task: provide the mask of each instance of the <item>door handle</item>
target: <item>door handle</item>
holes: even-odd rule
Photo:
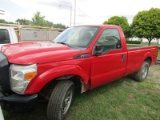
[[[125,59],[125,54],[122,54],[122,61],[126,60]]]

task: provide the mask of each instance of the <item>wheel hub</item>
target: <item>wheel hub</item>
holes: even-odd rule
[[[70,90],[69,90],[66,95],[64,99],[63,104],[62,113],[65,114],[66,114],[66,113],[68,110],[71,104],[72,99],[73,95],[72,91]]]
[[[148,70],[146,66],[145,65],[142,69],[142,78],[144,79],[146,77],[147,73]]]

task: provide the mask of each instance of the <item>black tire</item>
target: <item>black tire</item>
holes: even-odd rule
[[[149,68],[149,63],[145,61],[144,61],[139,71],[133,74],[134,79],[139,82],[144,81],[146,78],[148,74]]]
[[[67,80],[65,81],[60,81],[55,87],[50,97],[47,109],[47,116],[49,119],[50,120],[63,120],[66,116],[69,110],[73,100],[74,96],[74,83],[71,81]]]

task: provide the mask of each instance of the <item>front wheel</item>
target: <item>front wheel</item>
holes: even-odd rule
[[[68,81],[60,81],[55,87],[50,97],[50,99],[48,104],[47,113],[47,117],[51,120],[63,120],[66,116],[68,112],[70,107],[73,100],[74,94],[74,83],[72,81],[66,80]]]
[[[144,61],[142,65],[140,70],[137,72],[133,74],[135,75],[133,75],[135,80],[140,82],[145,80],[148,74],[149,68],[149,63],[145,61]]]

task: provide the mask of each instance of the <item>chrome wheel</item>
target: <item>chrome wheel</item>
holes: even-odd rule
[[[144,61],[142,65],[140,70],[132,75],[135,75],[133,76],[135,80],[140,82],[146,79],[147,75],[148,75],[149,67],[149,63],[146,61]]]
[[[145,79],[147,75],[148,71],[148,67],[145,65],[142,69],[142,79]]]
[[[54,89],[53,90],[51,95],[50,98],[48,105],[47,112],[47,116],[49,119],[50,120],[64,120],[71,106],[74,96],[74,94],[75,86],[73,82],[69,80],[66,80],[58,82]]]
[[[68,90],[68,92],[67,92],[63,102],[62,110],[62,114],[66,114],[66,113],[70,107],[73,97],[73,91],[72,90]]]

